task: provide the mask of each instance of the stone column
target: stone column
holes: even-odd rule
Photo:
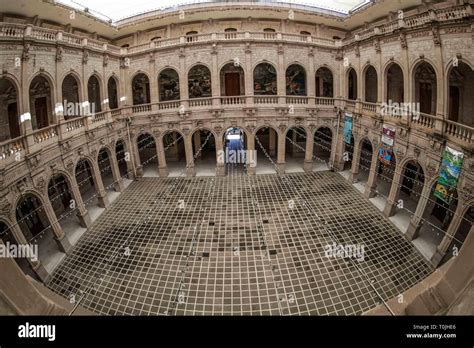
[[[465,208],[464,201],[460,200],[456,208],[454,215],[448,228],[442,240],[438,246],[434,254],[430,260],[434,266],[438,266],[441,261],[445,255],[460,225],[463,218],[463,212]],[[472,226],[470,231],[472,233]]]
[[[157,136],[156,143],[156,148],[158,159],[158,166],[159,176],[162,177],[167,177],[168,175],[168,171],[164,149],[163,142],[163,137],[161,136]]]
[[[221,134],[216,134],[215,138],[216,156],[216,175],[219,176],[225,176],[225,149],[223,149],[223,142]]]
[[[374,151],[373,152],[371,162],[370,170],[368,180],[366,184],[364,195],[367,198],[371,198],[375,196],[375,191],[377,183],[376,184],[377,176],[378,158],[377,145],[373,144]]]
[[[12,258],[0,258],[0,268],[2,271],[2,275],[0,278],[0,301],[7,306],[9,313],[17,315],[66,315],[67,311],[42,295],[31,282],[28,277],[25,276],[20,268]]]
[[[255,135],[251,134],[253,135],[247,136],[247,150],[249,153],[255,150]],[[256,167],[247,166],[247,169],[248,175],[252,175],[251,176],[256,174]]]
[[[283,51],[279,50],[278,58],[277,73],[277,93],[279,97],[279,99],[278,103],[281,104],[286,104],[286,72],[284,66],[284,58]]]
[[[46,214],[56,241],[60,250],[67,254],[71,247],[70,243],[60,225],[56,215],[48,197],[42,199],[43,201],[43,207]]]
[[[211,87],[212,91],[211,91],[213,99],[212,101],[212,105],[216,107],[220,107],[220,99],[221,93],[220,88],[221,90],[220,83],[220,73],[218,69],[218,52],[217,48],[212,50],[211,51],[212,64],[211,67]]]
[[[99,206],[103,208],[107,208],[109,205],[108,196],[107,198],[107,193],[104,188],[101,176],[99,167],[97,163],[97,161],[93,161],[91,171],[92,169],[92,173],[97,193],[98,200],[99,202]]]
[[[316,81],[314,67],[314,55],[312,47],[311,46],[309,54],[308,55],[308,75],[306,76],[307,92],[308,97],[315,97],[316,95],[316,91],[315,93],[316,87]],[[315,99],[313,98],[309,98],[308,103],[308,105],[315,105]]]
[[[395,172],[392,179],[391,188],[383,212],[386,217],[389,217],[394,215],[396,211],[397,205],[398,204],[397,199],[399,194],[401,183],[402,183],[401,178],[404,171],[404,168],[400,165],[401,159],[396,163]]]
[[[189,99],[188,90],[188,83],[186,73],[185,75],[186,70],[185,57],[184,52],[180,52],[179,57],[180,69],[178,73],[179,75],[180,100],[180,106],[183,106],[185,111],[189,111],[189,106],[188,97]]]
[[[188,134],[184,136],[185,153],[186,159],[186,164],[187,166],[186,171],[188,176],[195,176],[194,153],[193,155],[192,138],[191,140],[192,135]]]
[[[28,261],[31,267],[37,275],[43,282],[47,282],[50,276],[49,272],[45,269],[41,262],[37,259],[27,258]],[[18,224],[13,224],[9,227],[14,237],[17,244],[20,245],[29,245],[22,231]],[[1,244],[1,239],[0,242]]]
[[[358,139],[354,139],[354,148],[352,162],[351,172],[349,182],[353,183],[357,182],[357,179],[359,171],[359,166],[361,154],[362,143],[363,142]]]
[[[118,165],[117,158],[112,153],[109,158],[109,162],[112,170],[112,172],[114,183],[114,190],[117,192],[122,192],[124,188],[123,182]]]
[[[313,133],[310,129],[307,133],[305,150],[304,169],[305,172],[311,172],[313,167],[313,161],[314,141],[314,135]]]
[[[77,210],[76,216],[78,217],[80,225],[85,228],[88,228],[91,224],[91,219],[86,208],[81,195],[76,178],[75,176],[71,176],[71,192],[74,199],[78,212]]]
[[[286,129],[284,132],[280,132],[280,134],[278,134],[278,139],[277,160],[277,166],[279,170],[283,173],[285,172],[285,151],[286,139],[285,135]]]
[[[271,128],[269,128],[269,155],[271,156],[275,156],[276,152],[276,141],[277,133]]]
[[[193,137],[194,148],[195,148],[197,152],[201,147],[201,141],[200,132],[199,130],[195,132],[192,137]],[[202,159],[202,151],[200,151],[198,155],[197,153],[196,159]]]
[[[422,218],[424,214],[431,192],[431,186],[426,177],[425,182],[414,214],[410,221],[405,237],[409,242],[417,238],[420,229],[422,225]]]

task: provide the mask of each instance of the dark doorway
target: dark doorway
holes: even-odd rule
[[[40,97],[35,100],[35,110],[37,125],[37,129],[39,129],[44,128],[48,126],[48,122],[47,103],[47,98],[45,97]]]
[[[17,108],[17,103],[11,103],[9,104],[8,105],[8,119],[10,131],[10,138],[15,138],[20,136],[20,131],[18,119]]]

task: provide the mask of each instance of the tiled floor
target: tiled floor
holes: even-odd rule
[[[330,314],[347,315],[360,314],[381,302],[376,292],[385,300],[394,297],[423,279],[433,270],[413,245],[407,242],[393,224],[357,190],[337,173],[319,171],[311,173],[285,174],[286,181],[277,175],[259,175],[251,177],[236,172],[224,177],[164,178],[143,178],[131,184],[125,191],[82,237],[72,252],[55,271],[48,287],[67,298],[72,295],[85,307],[100,314],[119,315],[126,314],[149,315],[265,315]],[[334,244],[364,246],[364,261],[325,255],[325,247]]]

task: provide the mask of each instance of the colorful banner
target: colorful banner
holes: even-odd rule
[[[451,147],[446,146],[441,164],[439,176],[434,193],[434,196],[440,199],[449,204],[450,203],[458,181],[462,167],[464,154],[463,153],[450,148]]]
[[[344,117],[344,127],[343,132],[344,142],[347,144],[351,144],[352,132],[352,123],[353,125],[352,119],[352,115],[347,113],[346,113]]]
[[[384,123],[383,127],[382,142],[387,145],[392,146],[394,145],[394,141],[396,129],[394,126],[386,125]]]
[[[393,154],[393,149],[391,146],[384,144],[383,143],[379,150],[378,158],[381,163],[385,165],[389,165],[391,162],[391,161]]]

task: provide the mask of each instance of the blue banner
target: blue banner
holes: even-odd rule
[[[346,144],[351,144],[352,132],[352,126],[353,122],[352,121],[352,115],[346,113],[344,119],[344,127],[343,131],[344,141]]]

